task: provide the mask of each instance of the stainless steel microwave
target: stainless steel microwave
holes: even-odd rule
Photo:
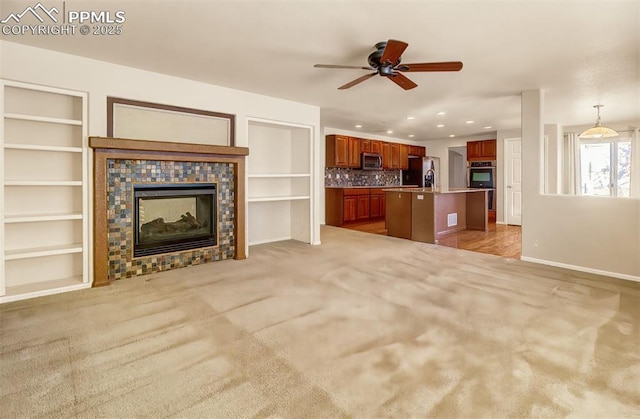
[[[382,170],[382,155],[375,153],[361,153],[361,170]]]

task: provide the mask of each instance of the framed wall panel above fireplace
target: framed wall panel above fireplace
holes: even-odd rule
[[[111,97],[107,97],[107,137],[173,142],[208,145],[235,146],[235,115],[210,111]]]

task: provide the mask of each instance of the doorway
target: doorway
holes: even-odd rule
[[[467,150],[465,145],[460,147],[448,147],[448,166],[449,188],[464,188],[468,187],[467,180],[467,169],[466,165],[467,157]]]

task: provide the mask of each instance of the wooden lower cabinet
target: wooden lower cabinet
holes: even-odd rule
[[[357,221],[365,220],[370,218],[370,195],[362,195],[357,197]]]
[[[370,189],[370,217],[372,218],[385,217],[385,194],[380,187],[380,189]]]
[[[342,221],[347,222],[356,221],[357,217],[357,213],[358,203],[357,197],[353,196],[347,196],[343,198],[344,202],[344,205]]]
[[[325,222],[327,225],[340,226],[346,223],[358,221],[364,221],[384,217],[385,213],[385,196],[381,188],[325,188]]]

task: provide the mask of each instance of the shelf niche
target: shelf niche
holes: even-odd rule
[[[251,151],[248,160],[248,241],[249,245],[292,239],[307,243],[312,243],[312,157],[312,127],[264,120],[250,119],[248,130],[248,144]]]
[[[0,211],[1,228],[0,235],[0,303],[91,287],[88,276],[88,238],[87,155],[86,93],[2,80],[0,86],[3,113],[0,134],[0,159],[3,163],[0,173],[0,202],[5,202]]]

